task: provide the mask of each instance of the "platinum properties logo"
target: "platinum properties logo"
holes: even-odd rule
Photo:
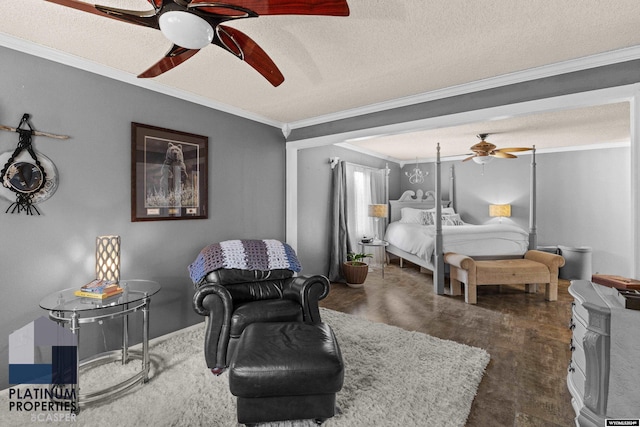
[[[9,412],[31,412],[31,421],[44,422],[75,421],[78,410],[76,406],[78,354],[77,337],[69,330],[43,316],[9,335],[9,383],[17,386],[9,389]]]
[[[46,387],[35,387],[31,388],[9,388],[9,411],[22,412],[32,412],[30,417],[32,422],[75,422],[77,409],[75,403],[76,392],[74,388]]]

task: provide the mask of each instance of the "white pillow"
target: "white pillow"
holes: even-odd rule
[[[406,207],[401,209],[401,218],[399,222],[403,223],[422,224],[422,217],[424,210],[417,209],[413,208]]]

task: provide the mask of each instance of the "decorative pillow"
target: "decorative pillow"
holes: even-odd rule
[[[424,210],[406,207],[401,209],[401,216],[400,223],[405,223],[422,224],[422,217]]]
[[[424,225],[435,225],[435,212],[430,210],[429,210],[422,212],[422,219],[421,224]]]
[[[455,226],[464,225],[464,223],[461,219],[459,214],[454,214],[452,215],[442,215],[442,225],[445,226],[445,225],[450,226]]]
[[[460,218],[459,214],[455,214],[443,213],[441,217],[442,225],[463,225],[464,223]],[[435,212],[430,210],[424,212],[422,216],[422,225],[435,225]],[[451,209],[450,207],[446,209]]]

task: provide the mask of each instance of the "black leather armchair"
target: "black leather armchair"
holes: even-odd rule
[[[205,335],[205,358],[208,366],[214,374],[219,375],[228,367],[239,339],[245,327],[252,323],[261,322],[287,322],[296,321],[310,323],[317,323],[321,322],[318,301],[327,296],[330,288],[328,279],[320,275],[308,277],[293,277],[294,272],[289,270],[271,270],[267,271],[231,269],[220,269],[209,273],[197,284],[193,300],[194,310],[199,314],[208,317]]]

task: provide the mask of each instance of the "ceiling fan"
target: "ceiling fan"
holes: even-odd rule
[[[475,163],[485,164],[492,160],[494,157],[501,158],[516,158],[516,155],[511,154],[511,152],[527,151],[532,150],[532,148],[524,147],[518,147],[498,149],[497,146],[485,140],[489,134],[478,134],[477,137],[481,140],[469,149],[475,154],[464,159],[463,162],[473,159]]]
[[[172,69],[184,62],[209,44],[214,44],[229,52],[255,69],[274,86],[278,86],[284,81],[284,77],[276,65],[258,44],[241,31],[221,24],[230,20],[258,17],[264,15],[306,15],[349,16],[349,10],[346,0],[228,0],[224,1],[198,0],[147,0],[153,8],[147,11],[127,10],[92,4],[77,0],[45,0],[60,5],[130,23],[159,30],[174,44],[163,58],[139,75],[140,78],[152,78]]]

